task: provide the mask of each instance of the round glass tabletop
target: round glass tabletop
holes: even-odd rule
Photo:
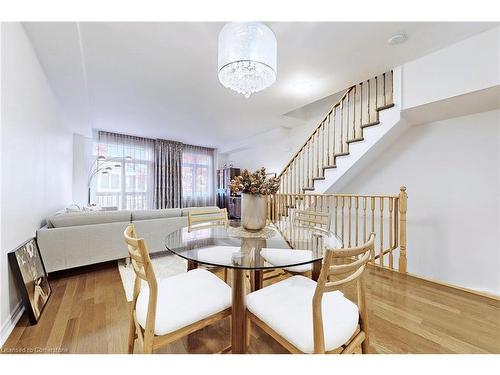
[[[173,253],[185,259],[201,264],[231,268],[248,269],[252,270],[295,267],[321,261],[325,248],[336,249],[343,247],[339,238],[332,233],[316,228],[308,228],[296,225],[290,222],[279,229],[273,225],[269,225],[259,232],[251,232],[244,229],[239,221],[231,220],[228,226],[219,225],[215,226],[202,225],[192,228],[184,227],[171,233],[166,237],[165,244],[166,248]]]

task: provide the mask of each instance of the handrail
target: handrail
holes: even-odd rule
[[[371,197],[378,198],[396,198],[400,195],[375,194],[366,194],[344,193],[323,193],[319,194],[319,193],[314,194],[314,193],[310,194],[302,193],[291,193],[295,196],[300,197],[305,197],[317,195],[320,195],[324,197],[360,197],[367,198]]]
[[[315,129],[310,136],[304,143],[290,160],[288,164],[284,167],[282,171],[278,176],[278,178],[282,178],[281,177],[285,171],[290,165],[292,162],[299,154],[316,133],[319,129],[323,123],[333,111],[336,107],[340,106],[340,104],[351,91],[355,86],[351,86],[336,103],[332,106],[323,119]]]
[[[278,177],[281,181],[280,193],[301,193],[306,190],[314,190],[314,180],[324,179],[325,169],[336,168],[336,161],[338,156],[345,156],[349,154],[349,144],[363,140],[363,128],[379,124],[379,111],[393,106],[393,74],[392,70],[352,86],[347,89],[342,96],[329,110],[302,145],[298,149],[282,170]]]

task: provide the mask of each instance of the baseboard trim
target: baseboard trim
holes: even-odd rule
[[[476,290],[464,287],[459,286],[452,284],[435,280],[430,278],[420,276],[409,273],[407,273],[408,276],[422,280],[428,282],[441,285],[447,287],[459,290],[465,292],[473,294],[486,298],[491,299],[496,301],[500,301],[500,296],[489,292]]]
[[[421,276],[410,273],[401,273],[396,269],[392,269],[388,267],[377,264],[369,263],[369,265],[381,269],[397,273],[397,274],[406,276],[421,280],[426,282],[443,286],[454,289],[459,290],[463,292],[474,294],[478,296],[496,301],[500,301],[500,295],[497,295],[488,291],[481,291],[459,286],[452,284]]]
[[[12,332],[24,312],[24,307],[21,301],[16,306],[11,313],[9,318],[3,324],[0,331],[0,347],[4,347],[3,346]]]

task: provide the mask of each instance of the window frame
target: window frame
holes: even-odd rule
[[[100,145],[116,147],[131,148],[136,150],[133,154],[141,156],[151,154],[151,158],[126,160],[125,156],[116,156],[106,157],[106,161],[100,162],[100,166],[107,164],[111,166],[120,163],[120,189],[115,191],[105,191],[101,190],[100,183],[103,174],[98,173],[94,186],[94,195],[96,203],[102,207],[115,207],[119,210],[149,209],[153,207],[153,201],[150,202],[154,186],[149,186],[152,179],[147,176],[154,174],[154,150],[147,150],[147,146],[142,147],[138,146],[129,147],[123,146],[118,143],[104,142]],[[144,165],[146,168],[145,177],[146,191],[127,191],[127,175],[126,171],[127,165]],[[96,157],[100,153],[108,154],[107,150],[104,152],[100,150],[99,142],[97,141],[94,148],[94,153]],[[129,205],[129,202],[135,199],[135,205]],[[135,181],[134,190],[137,186],[137,181]],[[140,205],[136,202],[142,202]]]

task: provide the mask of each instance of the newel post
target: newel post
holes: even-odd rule
[[[405,186],[401,186],[399,196],[399,236],[400,244],[399,267],[399,272],[406,273],[407,271],[407,258],[406,254],[407,246],[406,224],[407,202],[407,195]]]

